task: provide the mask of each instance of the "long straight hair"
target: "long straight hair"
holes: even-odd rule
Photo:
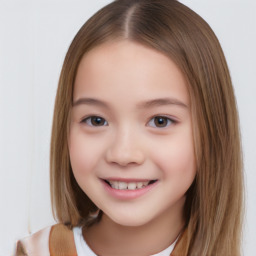
[[[99,11],[84,24],[75,37],[66,55],[60,77],[56,98],[52,131],[50,168],[51,172],[51,195],[53,212],[56,219],[60,222],[72,227],[78,225],[87,225],[94,223],[89,214],[97,209],[93,203],[81,189],[78,185],[73,175],[68,152],[68,141],[74,82],[78,66],[82,57],[93,48],[106,42],[121,40],[130,40],[159,51],[174,61],[187,80],[192,109],[193,131],[197,169],[197,173],[194,181],[187,194],[184,210],[186,221],[186,235],[182,236],[176,249],[177,255],[194,255],[198,256],[215,255],[231,256],[240,255],[241,233],[244,201],[242,163],[238,114],[231,80],[227,64],[219,42],[209,25],[198,15],[187,7],[175,0],[116,0]]]

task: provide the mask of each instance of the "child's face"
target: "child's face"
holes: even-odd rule
[[[135,226],[142,225],[171,214],[180,214],[184,204],[185,193],[193,182],[196,173],[189,96],[184,77],[174,63],[164,55],[154,50],[129,41],[121,41],[101,45],[92,50],[84,56],[79,66],[75,82],[69,141],[70,158],[74,175],[81,188],[89,197],[110,219],[122,225]]]

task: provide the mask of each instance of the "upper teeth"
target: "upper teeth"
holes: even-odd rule
[[[128,182],[116,181],[108,181],[110,184],[112,188],[122,190],[133,190],[142,188],[148,185],[150,181],[138,182],[130,182],[126,183]]]

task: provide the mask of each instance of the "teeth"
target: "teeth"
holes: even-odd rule
[[[113,184],[110,183],[113,188],[118,189],[119,187],[118,181],[114,181]]]
[[[131,190],[140,189],[147,186],[148,185],[150,181],[140,182],[127,182],[129,183],[125,182],[113,181],[108,181],[112,188],[122,190]]]
[[[124,190],[127,189],[127,183],[123,182],[119,182],[119,188],[120,190]]]
[[[136,183],[128,183],[128,189],[131,190],[135,190],[136,188]]]
[[[143,186],[143,182],[138,182],[136,186],[138,187],[136,188],[142,188]]]

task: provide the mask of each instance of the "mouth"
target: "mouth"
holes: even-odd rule
[[[129,181],[129,182],[113,180],[105,180],[104,178],[104,182],[109,186],[114,189],[121,190],[139,190],[144,188],[157,182],[157,180],[153,180],[139,181]]]

